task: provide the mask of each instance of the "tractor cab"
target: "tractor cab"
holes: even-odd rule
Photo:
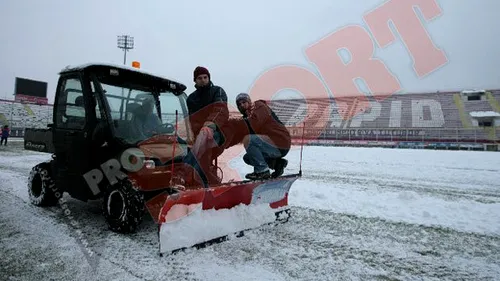
[[[97,198],[100,194],[91,190],[82,176],[92,170],[102,168],[102,164],[111,159],[120,159],[122,153],[128,149],[139,148],[150,158],[161,164],[166,155],[170,156],[172,139],[175,135],[177,145],[185,146],[178,150],[175,156],[181,158],[187,150],[187,142],[190,138],[190,132],[185,90],[186,86],[178,82],[143,72],[137,69],[120,66],[97,64],[90,64],[82,66],[64,69],[60,74],[55,100],[52,130],[56,168],[59,172],[55,179],[59,186],[64,186],[71,182],[72,188],[68,191],[72,196],[83,200]]]

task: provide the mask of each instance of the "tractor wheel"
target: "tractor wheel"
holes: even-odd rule
[[[62,197],[62,193],[56,188],[55,183],[51,175],[50,170],[50,163],[41,163],[32,168],[29,177],[28,183],[28,187],[29,199],[31,203],[37,206],[55,206],[58,202],[58,200]]]
[[[134,189],[130,181],[126,179],[107,188],[104,194],[103,207],[103,214],[110,230],[120,233],[134,233],[142,221],[145,210],[145,206],[143,196],[142,194]]]

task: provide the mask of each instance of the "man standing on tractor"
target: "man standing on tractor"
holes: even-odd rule
[[[193,75],[196,90],[190,94],[187,100],[187,104],[189,113],[189,120],[195,139],[194,145],[192,146],[191,150],[185,158],[184,163],[192,167],[198,174],[205,187],[210,183],[219,181],[216,174],[211,171],[211,164],[214,158],[213,152],[217,149],[222,150],[225,139],[222,129],[227,123],[229,118],[229,111],[227,101],[227,95],[222,87],[214,85],[211,79],[210,73],[207,68],[199,66],[195,68]],[[179,172],[172,180],[173,185],[182,188],[184,188],[186,171]]]
[[[291,137],[288,130],[264,100],[258,100],[252,103],[250,96],[245,93],[240,93],[236,98],[236,103],[239,111],[243,114],[243,118],[247,124],[250,134],[246,136],[243,142],[246,150],[243,160],[248,164],[254,167],[254,172],[246,175],[246,178],[253,180],[279,177],[284,173],[284,169],[289,162],[283,158],[289,152],[291,145]],[[270,175],[270,168],[275,170]]]

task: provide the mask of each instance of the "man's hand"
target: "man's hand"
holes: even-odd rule
[[[201,157],[206,149],[209,149],[214,147],[217,146],[214,139],[214,130],[208,127],[202,127],[199,133],[196,137],[195,141],[191,149],[193,153],[196,157]]]
[[[212,128],[205,126],[200,130],[199,136],[200,135],[205,135],[208,140],[212,140],[213,139],[214,131]]]
[[[249,117],[252,115],[254,108],[253,103],[245,112],[246,116]]]

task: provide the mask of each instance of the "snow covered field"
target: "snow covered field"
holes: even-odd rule
[[[500,154],[491,152],[404,150],[371,148],[304,147],[303,178],[293,184],[289,200],[293,207],[293,217],[288,223],[273,227],[267,227],[249,232],[245,236],[199,250],[191,250],[164,257],[158,257],[157,227],[150,219],[145,221],[138,233],[128,236],[116,234],[108,231],[103,220],[99,201],[84,203],[66,197],[70,216],[64,215],[61,207],[42,209],[29,204],[26,183],[31,167],[42,160],[49,159],[49,155],[24,151],[12,141],[9,147],[0,147],[0,255],[0,280],[500,280]],[[290,172],[298,171],[299,150],[294,150],[288,155]],[[243,174],[251,170],[239,159],[234,164]]]

